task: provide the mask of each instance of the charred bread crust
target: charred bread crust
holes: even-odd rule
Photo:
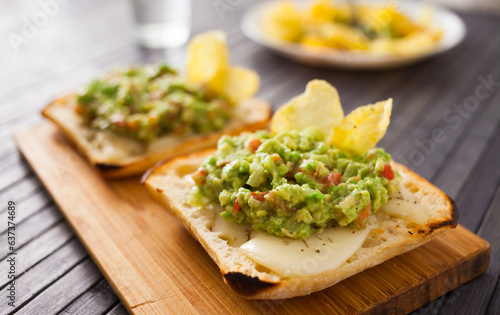
[[[451,204],[452,206],[452,219],[450,223],[452,227],[452,228],[456,228],[459,222],[459,215],[458,208],[455,202],[452,198],[447,195],[446,196]]]
[[[275,286],[279,285],[279,283],[275,283],[263,281],[256,277],[252,277],[242,273],[238,272],[228,272],[223,275],[225,281],[233,291],[237,293],[242,296],[249,297],[255,296]]]
[[[246,100],[248,107],[258,103],[259,107],[260,119],[246,123],[236,123],[229,129],[224,129],[220,131],[195,136],[175,145],[156,152],[149,152],[126,159],[122,162],[118,161],[109,162],[104,160],[101,160],[93,154],[92,144],[81,141],[81,135],[76,134],[80,131],[75,131],[74,126],[69,126],[68,122],[62,121],[53,113],[60,108],[68,108],[70,101],[74,94],[68,94],[53,101],[42,110],[42,115],[50,120],[58,126],[73,145],[75,145],[79,152],[107,178],[116,178],[130,176],[140,174],[147,170],[158,161],[172,158],[180,154],[184,154],[211,146],[215,147],[217,141],[223,134],[236,135],[246,131],[254,131],[267,128],[269,122],[271,117],[271,106],[263,101],[257,100]]]
[[[152,175],[156,170],[160,168],[167,163],[168,163],[169,160],[165,160],[165,159],[158,162],[152,167],[147,170],[141,177],[141,179],[140,183],[143,185],[144,185],[150,175]]]
[[[115,171],[120,169],[124,167],[124,166],[117,164],[96,163],[95,163],[95,165],[100,171],[104,172]]]
[[[445,195],[448,199],[450,203],[452,208],[451,215],[452,218],[449,220],[438,222],[433,222],[428,225],[430,229],[429,234],[435,231],[444,227],[448,226],[451,228],[455,228],[458,224],[459,218],[458,209],[454,200],[447,195]]]

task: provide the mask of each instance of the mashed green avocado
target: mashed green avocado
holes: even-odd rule
[[[231,113],[231,106],[227,100],[212,93],[203,87],[189,83],[184,79],[176,75],[176,72],[166,65],[162,64],[158,66],[145,66],[111,72],[101,79],[90,82],[83,92],[77,95],[77,101],[76,111],[83,117],[86,124],[93,128],[111,131],[120,134],[133,137],[144,142],[150,141],[158,137],[169,133],[178,134],[200,133],[223,129]]]
[[[193,176],[195,184],[190,201],[194,205],[219,204],[225,209],[220,215],[228,221],[251,225],[255,230],[264,230],[271,234],[299,239],[304,239],[328,226],[350,226],[357,229],[363,228],[370,213],[375,213],[388,199],[388,195],[397,189],[399,175],[394,173],[389,165],[390,155],[380,148],[372,149],[362,156],[348,155],[325,143],[323,133],[314,127],[303,131],[281,132],[273,137],[267,132],[246,133],[236,137],[223,136],[219,141],[217,152],[206,159],[199,169]]]

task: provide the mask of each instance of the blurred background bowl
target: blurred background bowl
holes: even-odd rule
[[[437,43],[434,48],[426,52],[412,55],[402,55],[374,54],[373,52],[346,50],[324,47],[308,48],[301,44],[274,38],[265,33],[261,26],[262,17],[268,8],[277,1],[259,3],[247,9],[242,18],[240,25],[245,35],[252,40],[282,55],[299,62],[311,65],[350,69],[366,70],[370,69],[375,70],[395,68],[412,64],[445,52],[459,44],[465,36],[466,28],[461,18],[449,10],[441,6],[433,4],[434,13],[431,20],[431,26],[443,29],[443,36]],[[422,2],[398,1],[398,11],[415,20],[429,4]],[[352,0],[357,5],[361,4],[374,6],[379,5],[386,5],[388,1],[382,0],[368,1]],[[311,1],[296,1],[298,5],[306,4]]]

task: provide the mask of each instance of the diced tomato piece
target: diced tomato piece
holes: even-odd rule
[[[278,154],[275,153],[271,155],[271,157],[274,162],[278,162],[282,160],[281,156]]]
[[[127,127],[131,129],[132,130],[137,130],[138,128],[137,124],[134,122],[127,122]]]
[[[127,122],[124,120],[120,121],[114,121],[112,124],[118,127],[127,127]]]
[[[361,211],[358,217],[354,222],[354,224],[357,229],[361,229],[364,228],[366,222],[371,212],[371,201],[369,201],[368,205]]]
[[[275,192],[276,191],[273,190],[269,191],[269,193],[267,193],[267,200],[271,202],[273,202],[275,197]]]
[[[118,127],[127,127],[128,124],[125,118],[122,114],[113,114],[112,116],[111,114],[110,120],[111,124]]]
[[[265,199],[266,193],[258,192],[252,192],[251,195],[253,198],[261,202],[263,202],[267,199]]]
[[[86,110],[83,106],[77,105],[75,108],[75,112],[78,114],[82,114],[86,112]]]
[[[257,150],[260,146],[262,143],[260,139],[258,138],[253,138],[249,141],[248,146],[249,150],[253,152],[257,151]]]
[[[239,212],[240,208],[240,206],[238,202],[238,200],[236,197],[234,204],[234,212]]]
[[[200,169],[192,175],[192,178],[194,182],[198,185],[202,185],[205,181],[207,175],[207,171],[204,169]]]
[[[327,186],[331,186],[333,185],[337,186],[340,184],[341,180],[341,173],[329,173],[323,180],[323,184]]]
[[[301,163],[299,164],[298,169],[299,172],[303,172],[305,169],[307,161],[307,159],[302,159]]]
[[[393,170],[392,172],[392,168],[390,164],[385,164],[383,171],[382,170],[381,175],[389,180],[390,180],[394,179],[395,176]]]

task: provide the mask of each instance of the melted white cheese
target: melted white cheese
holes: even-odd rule
[[[420,225],[425,225],[428,221],[429,217],[426,208],[419,204],[414,196],[404,185],[400,185],[400,192],[395,193],[391,195],[389,200],[381,207],[380,211],[384,212],[389,215],[395,217],[403,219],[406,221]]]
[[[251,240],[243,244],[240,248],[243,254],[259,264],[264,266],[270,269],[280,276],[308,276],[317,275],[327,271],[333,270],[339,267],[349,259],[363,244],[374,225],[373,224],[363,230],[355,231],[347,227],[326,228],[323,234],[314,235],[305,240],[294,240],[267,234],[266,232],[256,232],[252,234]]]
[[[121,161],[132,156],[140,154],[144,152],[144,148],[142,144],[136,140],[115,134],[109,131],[91,131],[88,136],[88,140],[92,143],[95,150],[94,153],[99,156],[99,160],[104,160],[110,162],[117,161]]]
[[[212,227],[212,231],[218,233],[220,238],[227,240],[229,245],[233,247],[239,247],[243,244],[249,240],[249,236],[252,230],[250,226],[241,225],[233,222],[229,222],[225,220],[217,213],[215,216],[214,224]]]
[[[260,231],[256,232],[249,226],[228,222],[216,213],[212,231],[217,233],[220,238],[227,240],[229,246],[240,248],[241,253],[257,263],[271,270],[278,275],[285,277],[300,276],[312,276],[336,269],[342,265],[360,249],[372,229],[378,226],[376,217],[370,216],[367,229],[356,231],[347,227],[328,228],[321,234],[315,234],[305,240],[295,240],[276,236]],[[392,216],[419,224],[425,224],[429,218],[426,209],[417,202],[415,196],[401,184],[401,191],[391,196],[391,199],[380,210]]]

